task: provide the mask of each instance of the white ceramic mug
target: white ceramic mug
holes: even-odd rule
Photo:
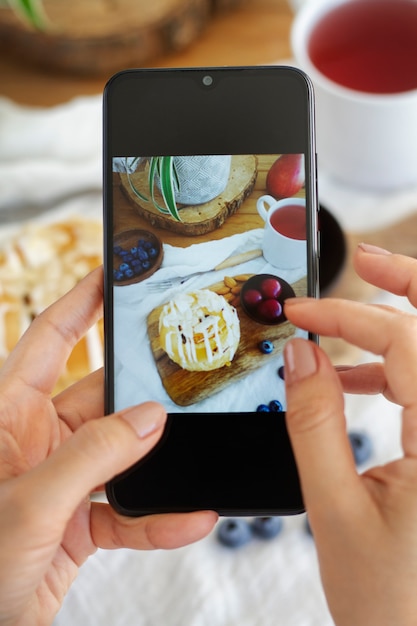
[[[311,0],[301,6],[294,20],[291,35],[291,42],[296,64],[310,76],[315,87],[318,166],[322,171],[351,186],[380,190],[394,189],[417,184],[417,89],[391,94],[379,94],[367,93],[344,87],[323,75],[311,61],[308,51],[309,38],[316,25],[328,11],[351,0]]]
[[[257,209],[259,214],[265,222],[264,232],[262,246],[263,256],[270,264],[279,269],[292,269],[301,266],[306,263],[306,240],[287,236],[278,231],[272,224],[273,214],[283,208],[288,207],[300,207],[304,208],[304,220],[303,227],[305,232],[305,199],[291,197],[278,200],[268,195],[263,195],[257,201]]]

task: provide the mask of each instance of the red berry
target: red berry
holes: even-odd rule
[[[260,288],[263,297],[267,299],[272,298],[277,298],[280,293],[282,288],[280,283],[277,279],[273,278],[267,278],[262,281]]]
[[[266,321],[275,321],[281,316],[282,312],[282,307],[280,303],[275,299],[266,299],[259,303],[257,307],[257,312],[261,318],[262,318]]]
[[[254,307],[259,303],[262,301],[262,295],[258,290],[254,289],[249,289],[244,293],[243,298],[246,305],[250,307]]]

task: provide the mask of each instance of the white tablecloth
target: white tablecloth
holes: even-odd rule
[[[254,540],[243,548],[233,551],[218,544],[215,533],[199,543],[179,550],[143,553],[126,550],[110,552],[101,550],[84,565],[55,622],[55,626],[237,626],[328,626],[332,625],[321,588],[313,539],[304,530],[304,516],[285,519],[283,534],[271,541]],[[0,98],[0,216],[3,234],[17,222],[41,214],[41,219],[72,213],[101,217],[101,98],[97,96],[77,99],[61,106],[45,110],[19,106]],[[319,172],[320,198],[345,228],[362,231],[389,224],[417,209],[417,188],[384,195],[343,188]],[[373,464],[383,462],[400,454],[398,408],[379,397],[346,397],[346,410],[349,428],[367,429],[374,442]],[[410,309],[404,301],[392,296],[380,296],[384,302]]]

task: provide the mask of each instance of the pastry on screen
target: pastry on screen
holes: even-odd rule
[[[208,371],[217,369],[230,364],[234,357],[240,340],[240,325],[236,310],[226,301],[224,297],[206,289],[201,289],[191,293],[178,295],[163,307],[159,319],[159,330],[161,346],[171,359],[182,368],[189,371]]]
[[[102,228],[98,221],[73,218],[65,221],[46,224],[29,224],[22,227],[0,244],[0,366],[31,322],[39,313],[69,290],[90,271],[102,262]],[[56,387],[57,392],[101,366],[102,362],[103,340],[102,323],[92,327],[86,336],[77,344],[69,358],[66,367]]]

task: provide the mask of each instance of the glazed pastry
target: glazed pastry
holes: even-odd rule
[[[191,293],[178,295],[163,307],[159,320],[159,330],[161,346],[171,359],[182,368],[189,371],[208,371],[217,369],[230,364],[234,357],[240,340],[240,328],[239,319],[235,308],[228,303],[223,296],[217,294],[207,289],[202,289]]]
[[[38,314],[70,289],[91,270],[102,262],[102,229],[100,223],[92,220],[73,219],[66,221],[43,225],[32,224],[23,227],[12,236],[0,244],[0,366],[31,322]],[[59,381],[56,391],[60,390],[102,365],[103,340],[101,323],[92,328],[75,348]]]

